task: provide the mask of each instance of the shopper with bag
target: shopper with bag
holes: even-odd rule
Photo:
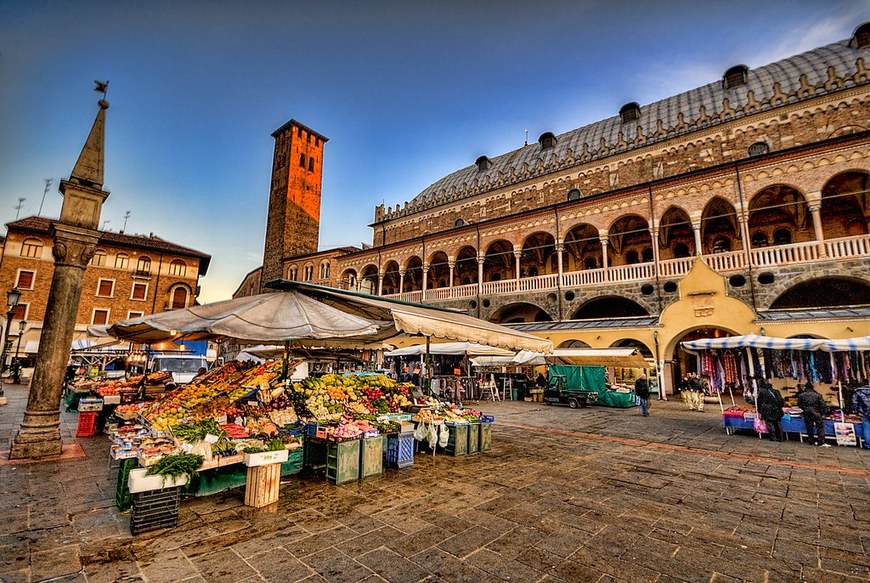
[[[642,373],[640,377],[636,380],[634,389],[638,404],[641,408],[642,416],[648,416],[649,402],[649,398],[650,394],[649,390],[649,386],[646,374]]]
[[[824,401],[821,395],[815,391],[812,383],[808,382],[804,385],[804,389],[797,395],[797,403],[802,412],[810,445],[817,445],[823,447],[831,447],[825,441],[824,415],[826,408]]]
[[[781,394],[773,388],[771,384],[765,381],[759,381],[760,385],[756,399],[757,410],[761,418],[765,422],[769,440],[782,442],[782,422],[784,401]]]
[[[870,385],[858,388],[853,394],[852,399],[853,411],[861,416],[862,420],[862,434],[861,438],[863,442],[863,448],[870,449]]]

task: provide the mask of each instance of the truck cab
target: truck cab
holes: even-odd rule
[[[157,354],[152,357],[149,366],[149,372],[160,371],[168,372],[172,374],[173,382],[178,386],[186,384],[196,377],[200,368],[207,368],[208,364],[205,356],[201,355],[185,354]]]
[[[566,376],[562,375],[550,375],[548,379],[548,385],[544,390],[543,401],[547,404],[566,404],[571,408],[586,407],[597,399],[598,393],[595,391],[584,390],[580,388],[569,387],[566,380]]]

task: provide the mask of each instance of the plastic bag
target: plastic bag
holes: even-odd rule
[[[449,439],[449,430],[447,426],[441,426],[440,433],[438,441],[438,445],[442,448],[444,448],[447,446]]]
[[[429,432],[428,441],[429,447],[434,450],[438,441],[438,430],[435,425],[431,425]]]
[[[758,417],[753,420],[753,427],[756,432],[761,433],[767,433],[767,429],[765,421],[762,418]]]
[[[421,442],[425,441],[428,435],[428,430],[427,426],[423,423],[418,423],[414,431],[414,439]]]

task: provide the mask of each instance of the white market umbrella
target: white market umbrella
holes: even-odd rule
[[[468,342],[453,342],[451,343],[433,343],[429,345],[429,354],[433,355],[472,356],[495,356],[509,358],[513,358],[514,353],[511,351],[491,346]],[[384,356],[392,357],[413,356],[426,354],[426,344],[419,344],[386,352]]]

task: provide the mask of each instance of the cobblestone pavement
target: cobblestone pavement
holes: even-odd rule
[[[75,416],[63,414],[65,439],[82,444],[86,458],[46,464],[0,465],[0,487],[6,507],[0,527],[0,581],[17,581],[282,581],[330,582],[503,581],[870,581],[870,452],[841,447],[817,448],[795,442],[773,443],[747,435],[725,436],[715,405],[703,413],[685,411],[679,402],[655,403],[647,419],[636,410],[593,408],[577,410],[525,402],[483,403],[480,408],[497,416],[492,453],[455,458],[417,454],[414,467],[389,471],[382,477],[336,488],[314,477],[290,477],[282,487],[280,501],[273,508],[254,510],[243,506],[242,490],[183,501],[178,528],[130,537],[128,516],[115,509],[105,438],[74,439]],[[5,448],[23,414],[25,389],[8,387],[9,406],[0,408],[0,450]]]

